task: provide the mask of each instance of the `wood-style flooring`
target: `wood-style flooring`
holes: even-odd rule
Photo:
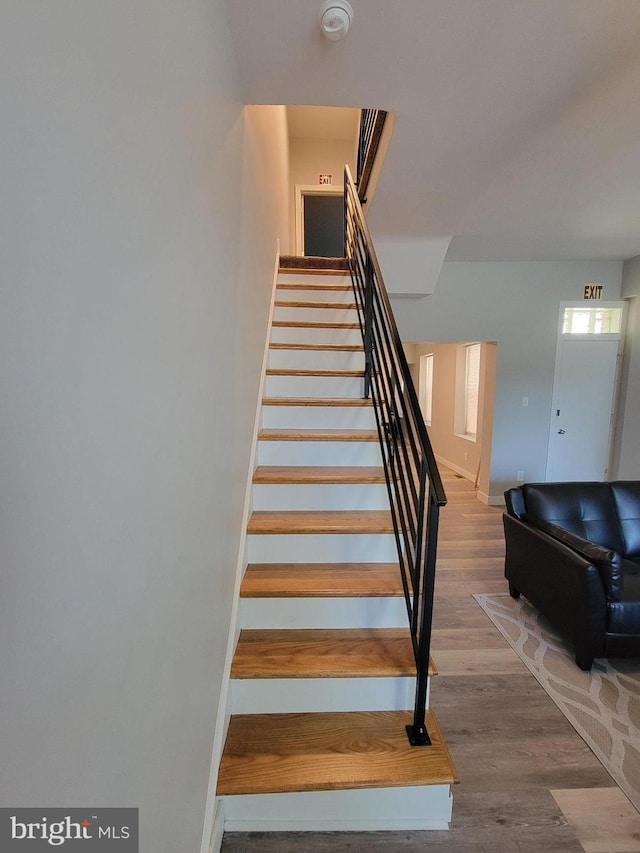
[[[507,592],[503,572],[504,544],[500,509],[485,506],[477,500],[472,484],[450,471],[442,471],[449,504],[442,512],[432,646],[431,650],[439,675],[432,680],[431,702],[452,755],[460,782],[454,789],[453,820],[449,832],[313,833],[230,833],[225,836],[221,853],[414,853],[428,849],[462,853],[640,853],[640,817],[588,747],[501,636],[471,596],[475,593]]]

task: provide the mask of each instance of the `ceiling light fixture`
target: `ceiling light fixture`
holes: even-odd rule
[[[325,0],[320,9],[318,19],[323,33],[329,40],[336,41],[345,37],[349,30],[353,17],[353,8],[347,0]]]

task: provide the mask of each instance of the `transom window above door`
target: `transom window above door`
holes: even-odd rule
[[[585,306],[565,307],[563,317],[562,334],[579,334],[583,335],[608,334],[617,334],[621,333],[623,311],[622,307]]]

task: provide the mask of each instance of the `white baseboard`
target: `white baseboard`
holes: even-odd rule
[[[209,843],[208,853],[220,853],[224,831],[224,808],[223,801],[217,798],[212,830]]]
[[[231,664],[240,629],[238,621],[241,582],[246,564],[247,536],[246,532],[248,519],[252,508],[252,484],[257,448],[257,438],[260,427],[263,391],[269,350],[270,335],[273,316],[280,254],[278,241],[272,278],[272,290],[262,363],[261,376],[256,402],[251,453],[247,469],[244,504],[236,566],[234,593],[222,685],[219,699],[213,740],[211,765],[201,846],[201,853],[208,853],[210,841],[214,836],[216,829],[216,821],[224,819],[219,818],[216,791],[218,768],[230,720],[230,678]],[[208,827],[213,827],[211,833]]]
[[[454,463],[440,456],[436,456],[436,460],[438,464],[449,468],[471,482],[475,484],[475,474],[466,470]],[[477,490],[476,495],[479,501],[486,505],[493,506],[504,506],[505,503],[503,494],[495,495],[489,495]]]
[[[475,482],[475,473],[466,470],[454,463],[440,456],[436,456],[437,463],[451,469],[456,473],[473,483]]]
[[[504,495],[488,495],[479,491],[477,493],[477,497],[480,501],[486,505],[493,506],[504,506],[505,504]]]

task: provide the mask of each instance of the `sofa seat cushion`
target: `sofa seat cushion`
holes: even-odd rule
[[[621,600],[614,602],[608,602],[607,607],[608,618],[607,623],[607,632],[617,634],[640,634],[640,564],[625,559],[623,563],[623,589]]]
[[[624,588],[622,600],[625,601],[640,600],[640,563],[624,559],[622,568],[623,574],[623,580]]]
[[[576,535],[623,555],[627,556],[626,550],[617,516],[615,504],[609,484],[596,482],[525,484],[522,488],[528,516],[535,516],[565,529]]]
[[[621,602],[610,602],[607,606],[607,633],[618,634],[640,634],[640,600],[635,601]]]

